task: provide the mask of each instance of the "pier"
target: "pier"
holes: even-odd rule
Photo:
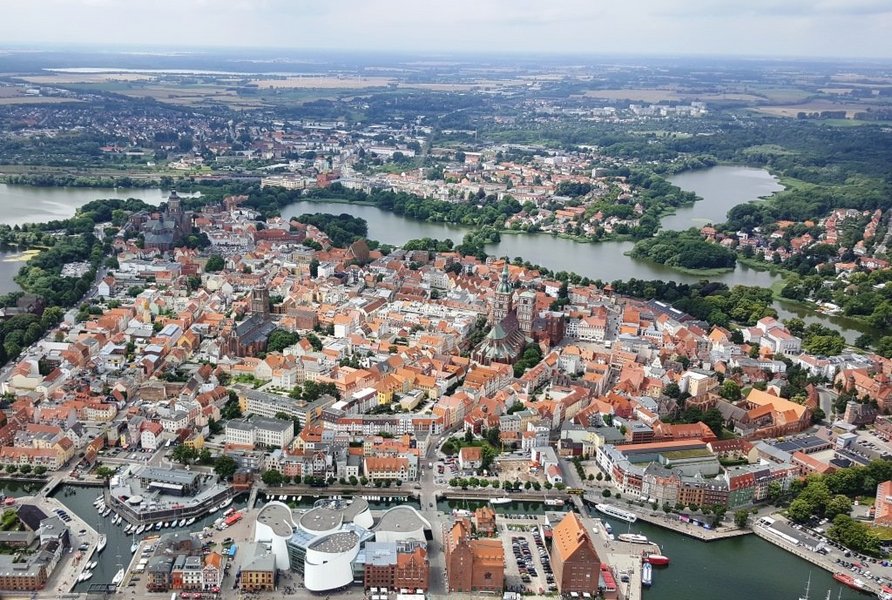
[[[690,523],[679,520],[676,515],[641,507],[633,504],[620,504],[608,502],[603,502],[606,498],[597,498],[588,494],[583,498],[587,504],[592,507],[596,504],[601,503],[611,504],[621,509],[635,514],[639,520],[676,532],[701,541],[709,542],[752,534],[752,530],[738,528],[734,526],[729,527],[725,526],[714,529],[709,529]]]
[[[808,550],[786,539],[770,528],[757,523],[752,531],[760,538],[794,555],[831,573],[848,572],[826,556]],[[881,588],[880,584],[869,578],[855,575],[864,581],[864,590],[868,593],[879,595]]]

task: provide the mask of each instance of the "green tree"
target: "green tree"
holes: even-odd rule
[[[833,521],[837,515],[850,515],[852,508],[852,500],[841,494],[837,494],[830,499],[827,503],[824,512],[824,516]]]
[[[741,529],[745,528],[747,525],[749,517],[749,511],[745,509],[740,509],[736,511],[735,510],[734,519],[735,526]]]
[[[237,462],[232,457],[225,455],[221,455],[216,460],[214,464],[214,471],[221,480],[230,480],[235,473],[238,467]]]
[[[787,510],[787,516],[793,521],[799,523],[803,523],[809,520],[812,516],[812,509],[810,504],[805,500],[797,498],[791,502]]]
[[[100,478],[106,480],[110,479],[115,473],[115,469],[105,466],[101,466],[96,469],[96,475]]]
[[[741,399],[742,395],[741,389],[735,380],[727,379],[722,383],[719,393],[720,396],[731,402],[737,402]]]
[[[184,465],[188,464],[195,460],[198,456],[198,451],[193,447],[182,444],[176,446],[171,453],[171,458],[176,461]]]
[[[282,474],[278,471],[270,469],[263,472],[261,476],[262,482],[268,486],[274,487],[281,486],[283,482],[283,478]]]
[[[295,332],[288,331],[278,328],[271,332],[267,339],[267,352],[280,352],[286,348],[295,344],[300,340],[300,336]]]
[[[212,254],[209,258],[205,266],[205,272],[217,272],[222,271],[225,267],[225,260],[221,255],[217,254]]]

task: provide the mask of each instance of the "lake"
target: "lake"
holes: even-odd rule
[[[499,243],[487,245],[486,252],[497,256],[520,257],[553,270],[573,271],[590,278],[605,281],[634,278],[694,283],[705,277],[682,273],[657,264],[634,260],[625,254],[634,246],[632,242],[611,241],[594,244],[582,243],[546,234],[516,234],[504,233]],[[662,225],[667,228],[685,228],[695,224],[699,218],[719,222],[730,207],[741,202],[751,201],[781,188],[775,179],[765,170],[742,167],[718,166],[673,176],[671,180],[685,190],[695,192],[704,199],[665,218]],[[136,197],[155,205],[167,198],[167,192],[159,189],[57,188],[0,185],[0,223],[17,223],[69,217],[77,207],[97,198],[120,197]],[[412,238],[450,239],[459,244],[469,229],[461,226],[412,220],[383,210],[373,205],[324,200],[302,200],[284,207],[281,214],[285,219],[305,213],[349,214],[367,220],[370,238],[393,245],[401,245]],[[851,343],[866,327],[849,319],[818,314],[799,306],[776,302],[775,307],[783,319],[798,315],[807,322],[820,322],[836,327]],[[739,265],[734,271],[708,278],[725,284],[770,287],[780,276]],[[0,261],[0,292],[17,289],[12,279],[22,263]]]
[[[343,202],[335,200],[302,200],[288,205],[281,212],[283,218],[287,220],[302,214],[320,212],[338,215],[344,213],[366,220],[368,224],[369,238],[383,243],[399,246],[412,239],[428,238],[445,240],[450,239],[458,244],[470,229],[455,225],[414,220],[385,211],[373,205]]]
[[[17,225],[61,219],[73,216],[77,208],[93,200],[108,198],[138,198],[150,204],[157,205],[167,198],[167,193],[158,188],[100,188],[60,187],[37,187],[33,186],[0,184],[0,224]]]
[[[20,269],[28,259],[29,255],[25,252],[12,250],[14,251],[0,251],[0,294],[3,294],[15,291],[19,291],[20,287],[15,283],[14,278]]]
[[[158,188],[117,188],[41,187],[0,184],[0,223],[12,226],[68,218],[74,215],[77,208],[93,200],[104,198],[138,198],[149,204],[158,205],[167,198],[169,193]],[[17,251],[0,252],[0,294],[16,291],[21,288],[12,280],[27,259]]]
[[[775,177],[763,169],[737,166],[718,166],[709,168],[688,171],[669,177],[668,181],[686,191],[692,191],[703,199],[691,205],[677,209],[675,214],[665,216],[661,221],[662,228],[668,230],[683,230],[688,228],[724,222],[728,211],[736,205],[767,197],[784,189]]]

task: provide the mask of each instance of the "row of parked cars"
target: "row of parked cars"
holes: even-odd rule
[[[54,511],[59,518],[63,520],[65,523],[69,523],[72,520],[70,515],[65,511],[61,509],[54,509]]]
[[[866,564],[859,562],[851,562],[837,558],[836,563],[849,570],[854,573],[875,581],[883,585],[887,585],[890,583],[887,578],[871,573]]]
[[[521,576],[521,580],[526,584],[531,583],[533,577],[537,577],[538,574],[535,568],[531,551],[527,540],[524,537],[512,536],[512,547],[516,562]]]

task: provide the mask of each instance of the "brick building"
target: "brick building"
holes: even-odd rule
[[[598,591],[601,562],[584,526],[575,513],[568,513],[553,530],[551,556],[555,580],[561,595],[567,595],[572,593],[597,595]]]
[[[504,586],[504,571],[505,559],[502,541],[493,539],[478,539],[473,541],[470,537],[471,529],[469,521],[463,519],[456,522],[445,536],[445,550],[447,577],[447,591],[490,592],[501,593]]]
[[[426,549],[421,544],[400,544],[387,542],[373,543],[366,544],[365,548],[366,560],[364,570],[364,588],[397,589],[428,590],[430,565]]]

